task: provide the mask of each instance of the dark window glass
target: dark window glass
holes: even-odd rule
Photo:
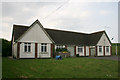
[[[31,52],[31,43],[28,43],[28,52]]]
[[[31,43],[25,43],[24,46],[24,52],[31,52]]]
[[[47,46],[44,46],[44,52],[48,51],[47,50]]]
[[[83,52],[83,48],[82,47],[78,47],[78,52]]]
[[[28,46],[28,52],[31,52],[31,46]]]
[[[109,52],[109,46],[106,46],[106,52]]]
[[[27,45],[25,45],[24,50],[26,53],[27,51]]]
[[[24,52],[27,52],[27,43],[25,43],[24,46]]]
[[[99,46],[99,52],[102,52],[102,46]]]
[[[44,48],[45,47],[41,46],[41,52],[44,52]]]
[[[41,52],[47,52],[47,44],[46,43],[42,43],[41,46]]]

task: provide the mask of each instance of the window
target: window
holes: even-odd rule
[[[31,52],[31,43],[24,43],[24,52]]]
[[[102,52],[102,46],[99,46],[99,52]]]
[[[47,52],[47,44],[46,43],[42,43],[41,46],[41,52]]]
[[[56,49],[60,49],[65,48],[65,45],[56,45]]]
[[[31,43],[28,43],[28,52],[31,52]]]
[[[81,53],[83,52],[83,47],[82,46],[78,46],[78,52],[82,52]]]
[[[106,52],[109,52],[109,46],[106,46]]]

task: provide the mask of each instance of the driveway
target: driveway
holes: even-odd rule
[[[113,60],[120,61],[120,56],[114,56],[102,57],[95,57],[89,56],[91,57],[85,57],[88,58],[100,59],[104,59]]]

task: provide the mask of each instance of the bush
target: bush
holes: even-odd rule
[[[79,54],[76,54],[76,57],[79,57]]]
[[[58,48],[57,47],[56,52],[64,52],[62,51],[68,52],[66,48],[61,48],[63,49]]]
[[[2,56],[4,57],[13,55],[12,54],[12,52],[11,41],[10,41],[3,39],[2,40]]]

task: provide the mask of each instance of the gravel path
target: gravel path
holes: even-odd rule
[[[91,57],[85,57],[88,58],[100,59],[104,59],[113,60],[120,61],[120,56],[114,56],[102,57],[95,57],[89,56]]]

